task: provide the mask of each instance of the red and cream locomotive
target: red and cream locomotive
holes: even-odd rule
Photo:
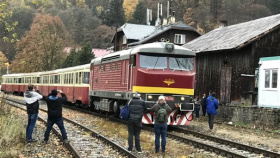
[[[19,95],[22,95],[27,88],[27,84],[34,84],[36,89],[40,90],[44,97],[53,89],[60,89],[67,95],[68,101],[82,105],[88,105],[92,110],[103,111],[113,113],[119,113],[120,109],[130,100],[136,91],[141,94],[141,98],[145,100],[148,110],[156,103],[158,96],[163,95],[172,110],[168,118],[168,125],[187,125],[192,119],[192,112],[194,108],[193,99],[194,94],[195,68],[195,53],[183,47],[175,45],[171,43],[165,43],[160,42],[141,45],[136,47],[107,54],[101,57],[93,59],[90,64],[44,72],[3,75],[2,91]],[[153,113],[148,111],[144,116],[142,120],[143,124],[153,124]]]
[[[160,95],[164,95],[167,102],[173,111],[169,114],[168,121],[168,125],[187,125],[192,118],[192,112],[194,108],[193,100],[194,92],[195,70],[195,53],[183,47],[175,45],[171,43],[164,43],[158,42],[156,43],[151,43],[112,53],[106,55],[92,60],[90,68],[91,80],[89,93],[90,107],[97,110],[119,113],[119,109],[132,97],[133,93],[137,91],[141,94],[141,98],[145,100],[148,109],[154,105]],[[154,120],[151,112],[146,112],[142,120],[143,124],[153,124]]]

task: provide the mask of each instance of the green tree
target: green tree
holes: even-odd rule
[[[55,17],[48,15],[44,15],[38,14],[34,19],[30,31],[28,31],[22,39],[17,43],[17,47],[18,53],[16,56],[14,61],[12,62],[11,69],[14,72],[31,72],[44,71],[56,69],[61,67],[63,62],[66,57],[66,53],[62,51],[64,48],[73,44],[72,38],[59,17]]]
[[[123,5],[123,0],[115,0],[110,2],[109,8],[103,11],[103,23],[108,26],[114,26],[118,27],[124,24],[125,22],[124,10]]]
[[[100,25],[100,23],[96,16],[93,15],[91,10],[87,8],[79,8],[75,7],[73,8],[69,8],[66,10],[60,11],[58,15],[62,20],[67,29],[72,35],[76,43],[82,45],[85,37],[88,32],[95,29],[96,28]]]
[[[70,53],[69,53],[63,63],[63,68],[71,67],[77,65],[79,64],[74,62],[77,61],[75,59],[77,58],[78,52],[77,53],[76,48],[72,48],[74,49],[71,49]]]
[[[93,58],[94,58],[94,54],[92,52],[92,46],[91,48],[90,44],[86,44],[78,51],[78,55],[76,57],[78,58],[75,58],[74,63],[78,63],[78,65],[81,65],[90,63]]]
[[[140,1],[137,5],[132,17],[132,21],[130,22],[137,24],[145,24],[146,22],[146,7],[144,3],[145,2]]]

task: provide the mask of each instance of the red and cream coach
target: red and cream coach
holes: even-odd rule
[[[41,94],[45,97],[49,94],[52,89],[56,89],[61,90],[67,95],[68,101],[79,104],[83,104],[87,105],[88,103],[89,82],[90,64],[85,64],[87,65],[82,65],[78,66],[55,70],[42,72],[27,73],[17,74],[8,74],[2,76],[3,81],[1,91],[4,91],[6,93],[14,93],[12,94],[23,96],[23,93],[26,91],[29,84],[34,84],[35,90],[39,90]]]
[[[195,53],[183,47],[168,43],[156,42],[158,43],[151,43],[120,51],[108,54],[92,60],[90,68],[91,77],[89,94],[90,106],[92,109],[97,110],[119,113],[119,109],[132,97],[133,92],[137,91],[141,94],[141,98],[145,100],[149,110],[155,103],[160,95],[164,95],[169,105],[173,111],[169,114],[168,121],[168,125],[187,125],[192,118],[192,112],[194,108],[193,99],[194,94],[195,68]],[[146,112],[142,120],[143,124],[153,124],[154,121],[152,112]]]

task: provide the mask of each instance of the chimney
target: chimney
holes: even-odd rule
[[[155,23],[155,26],[157,26],[161,25],[160,12],[160,4],[158,3],[157,17],[157,19]]]
[[[219,28],[222,28],[227,26],[228,24],[229,23],[225,20],[221,20],[220,23]]]
[[[169,19],[169,1],[167,1],[167,19]]]
[[[150,13],[148,8],[147,7],[147,12],[146,21],[147,25],[150,25],[150,19],[149,21],[150,16],[149,13]]]
[[[175,10],[174,12],[173,10],[172,15],[170,18],[170,24],[174,24],[175,22]]]

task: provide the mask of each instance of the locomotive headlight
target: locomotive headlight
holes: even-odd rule
[[[182,96],[181,99],[181,101],[184,101],[185,99],[186,98]]]
[[[148,99],[151,100],[153,99],[152,95],[148,95]]]

